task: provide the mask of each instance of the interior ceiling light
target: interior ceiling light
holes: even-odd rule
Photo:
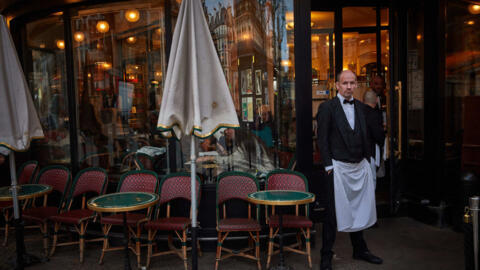
[[[480,14],[480,4],[470,4],[468,8],[469,12],[472,14]]]
[[[104,33],[108,32],[109,30],[109,26],[108,22],[104,21],[98,21],[96,25],[96,28],[99,32]]]
[[[130,22],[136,22],[140,19],[140,15],[138,10],[127,10],[125,13],[125,19]]]
[[[126,39],[127,43],[132,44],[136,43],[137,39],[136,37],[132,36],[130,37],[129,37]]]
[[[64,40],[59,40],[56,42],[56,46],[60,49],[63,50],[65,48],[65,44]]]
[[[74,40],[78,42],[82,42],[84,40],[85,36],[83,32],[77,31],[79,32],[75,32],[74,35]]]

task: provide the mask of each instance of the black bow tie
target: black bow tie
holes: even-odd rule
[[[343,102],[343,104],[349,104],[354,105],[354,99],[350,100],[351,101],[344,99]]]

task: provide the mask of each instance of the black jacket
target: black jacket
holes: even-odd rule
[[[382,112],[378,109],[371,108],[370,106],[365,106],[365,113],[366,121],[368,132],[367,132],[370,143],[372,148],[372,157],[375,153],[375,144],[378,144],[381,149],[384,145],[385,137],[383,126]]]
[[[350,127],[338,97],[336,97],[323,103],[318,107],[317,120],[317,129],[318,144],[322,158],[324,167],[332,165],[332,159],[339,160],[349,160],[350,156],[349,145],[350,143],[346,135]],[[371,156],[371,142],[370,144],[365,117],[365,113],[366,105],[355,99],[354,107],[355,109],[355,121],[361,125],[359,126],[362,136],[363,157],[369,161],[369,157]]]

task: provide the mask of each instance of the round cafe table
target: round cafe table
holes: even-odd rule
[[[88,209],[99,212],[123,213],[123,224],[125,252],[124,255],[124,265],[125,269],[131,269],[129,258],[128,243],[129,239],[126,215],[126,212],[144,209],[154,205],[159,200],[159,196],[157,194],[145,192],[123,192],[119,193],[114,193],[103,195],[90,199],[87,203]]]
[[[51,192],[52,191],[52,187],[48,185],[40,184],[26,184],[22,185],[19,185],[18,196],[18,200],[22,200],[34,198],[42,196]],[[0,201],[12,201],[11,186],[0,187]]]
[[[19,213],[20,219],[15,223],[17,239],[16,245],[17,247],[17,254],[16,265],[14,261],[14,269],[23,269],[24,266],[28,266],[41,261],[40,259],[32,255],[26,253],[24,241],[23,228],[23,223],[21,219],[22,215],[21,212],[23,208],[19,207],[20,215]],[[31,199],[43,196],[51,192],[52,192],[52,187],[48,185],[40,184],[26,184],[22,185],[19,185],[17,195],[19,201],[22,200]],[[11,186],[0,187],[0,201],[13,201],[11,190]]]
[[[274,206],[288,206],[306,204],[314,202],[315,198],[314,194],[307,192],[298,191],[282,190],[267,190],[265,191],[260,191],[252,193],[247,196],[247,200],[253,203]],[[281,212],[279,211],[279,236],[280,254],[279,252],[280,260],[279,265],[269,268],[276,270],[293,269],[286,265],[284,260],[283,249],[283,220]]]

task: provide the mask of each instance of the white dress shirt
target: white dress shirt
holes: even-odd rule
[[[355,114],[354,105],[352,104],[345,104],[342,102],[346,99],[340,94],[336,95],[339,99],[344,112],[348,122],[352,130],[354,130],[355,124]],[[325,167],[325,169],[327,172],[333,168],[333,164],[329,166]],[[349,100],[349,101],[353,101],[354,98],[352,96]]]

